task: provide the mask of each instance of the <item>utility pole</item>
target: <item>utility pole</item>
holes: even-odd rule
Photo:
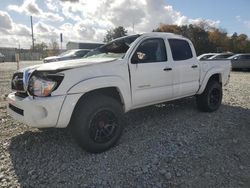
[[[62,52],[62,47],[63,39],[63,35],[64,34],[60,33],[60,40],[61,46],[61,50]]]
[[[19,70],[20,66],[20,43],[19,41],[18,48],[18,53],[15,53],[15,55],[17,66],[17,70]]]
[[[32,16],[30,16],[31,26],[31,30],[32,44],[32,49],[34,52],[34,38],[33,27],[33,23]]]

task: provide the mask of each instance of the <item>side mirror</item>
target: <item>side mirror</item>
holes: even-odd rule
[[[133,56],[132,57],[131,62],[132,64],[136,64],[140,62],[144,62],[147,58],[146,54],[142,52],[135,52]]]
[[[138,62],[138,58],[136,54],[135,52],[131,59],[131,63],[133,64],[137,64],[139,61]]]

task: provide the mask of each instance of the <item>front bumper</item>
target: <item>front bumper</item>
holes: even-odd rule
[[[35,99],[32,97],[20,98],[22,97],[15,96],[15,93],[10,93],[8,96],[8,105],[7,110],[10,115],[15,119],[19,121],[29,125],[31,127],[41,128],[52,127],[56,127],[61,108],[63,104],[65,97],[66,96],[62,96],[40,97],[36,97]]]

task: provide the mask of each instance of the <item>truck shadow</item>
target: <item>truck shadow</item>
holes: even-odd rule
[[[93,177],[100,177],[112,186],[114,182],[119,182],[128,181],[122,177],[130,177],[130,182],[137,182],[129,171],[137,165],[144,166],[151,165],[155,163],[148,159],[158,158],[157,170],[168,159],[174,156],[179,160],[174,162],[170,161],[168,165],[170,169],[175,168],[179,165],[189,168],[197,176],[196,181],[206,182],[206,177],[201,175],[204,171],[204,162],[209,160],[215,165],[217,165],[218,169],[222,167],[229,170],[231,174],[236,174],[240,179],[238,171],[234,167],[239,160],[249,166],[250,146],[250,110],[239,107],[224,105],[216,112],[212,113],[203,113],[196,110],[195,102],[193,98],[185,99],[144,108],[132,111],[126,114],[127,124],[126,128],[118,145],[106,152],[99,154],[89,154],[78,147],[66,129],[62,130],[54,129],[42,131],[34,130],[25,132],[11,139],[11,143],[8,149],[15,173],[22,187],[36,187],[40,185],[49,185],[50,187],[71,186],[75,186],[83,184],[93,184]],[[190,182],[194,181],[188,174],[182,176],[182,179]],[[110,173],[104,173],[108,167]],[[249,178],[249,173],[244,175]],[[137,176],[139,179],[143,174]],[[249,148],[243,152],[244,148]],[[154,176],[159,176],[158,172]],[[199,156],[203,156],[198,160]]]

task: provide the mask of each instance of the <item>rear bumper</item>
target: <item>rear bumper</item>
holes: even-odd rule
[[[64,100],[65,96],[40,97],[40,98],[36,97],[34,100],[33,97],[20,98],[22,97],[15,96],[15,93],[10,93],[8,96],[8,103],[7,110],[10,115],[15,119],[19,121],[29,125],[31,127],[41,128],[52,127],[56,127],[61,108]]]

